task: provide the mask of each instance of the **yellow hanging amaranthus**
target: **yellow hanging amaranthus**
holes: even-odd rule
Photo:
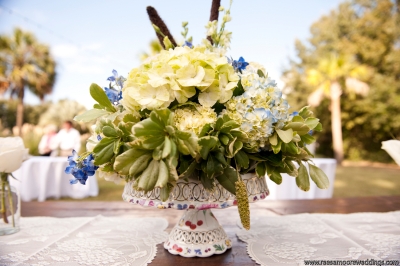
[[[239,180],[235,182],[236,194],[238,209],[242,225],[247,230],[251,229],[250,228],[250,213],[249,204],[246,186],[243,180]]]

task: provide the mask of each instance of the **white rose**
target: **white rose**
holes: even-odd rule
[[[28,159],[28,149],[25,148],[23,141],[20,137],[8,137],[6,138],[0,138],[0,172],[7,173],[11,173],[17,170],[21,166],[22,162]]]
[[[384,149],[394,160],[399,166],[400,164],[400,141],[398,140],[390,140],[386,141],[383,141],[382,144],[382,149]]]

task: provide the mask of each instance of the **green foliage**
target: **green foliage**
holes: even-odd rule
[[[0,116],[1,124],[3,129],[7,129],[11,131],[16,124],[16,119],[17,101],[12,99],[8,100],[0,100]],[[39,122],[42,116],[47,110],[51,105],[48,101],[44,103],[39,105],[25,105],[23,118],[24,117],[23,123],[26,123],[35,125],[39,124]]]
[[[326,58],[330,54],[342,54],[349,58],[358,66],[364,66],[368,71],[368,75],[360,78],[370,86],[369,93],[364,97],[350,90],[344,90],[341,96],[341,113],[345,155],[349,159],[391,161],[390,157],[381,150],[381,141],[400,136],[400,64],[400,50],[399,9],[394,8],[393,0],[353,0],[342,4],[328,15],[322,17],[311,26],[311,36],[306,42],[296,41],[297,59],[291,61],[291,65],[284,74],[289,101],[295,110],[307,103],[307,98],[317,87],[307,82],[305,73],[310,69],[317,69],[322,58]],[[332,144],[330,127],[329,100],[325,98],[314,110],[320,119],[325,130],[315,136],[320,146],[317,152],[326,156],[332,156]],[[343,88],[346,88],[345,80],[342,78],[338,80]],[[305,142],[311,140],[301,138]]]

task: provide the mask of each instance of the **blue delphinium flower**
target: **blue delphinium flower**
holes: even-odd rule
[[[116,90],[105,87],[104,89],[106,94],[112,104],[116,103],[120,100],[120,96],[122,99],[122,95],[121,92],[117,91]]]
[[[119,76],[117,71],[116,70],[112,70],[113,76],[108,77],[107,80],[110,81],[110,87],[111,88],[104,88],[105,90],[105,92],[111,103],[112,102],[114,104],[118,104],[119,102],[122,98],[122,92],[123,84],[126,79],[122,76]],[[115,89],[113,85],[111,84],[112,82],[116,82],[113,84],[120,88],[119,89]]]
[[[71,174],[76,178],[70,180],[70,184],[75,184],[79,182],[80,183],[84,185],[89,176],[93,176],[98,168],[98,166],[95,166],[93,162],[94,159],[92,154],[90,154],[85,158],[81,161],[78,160],[79,158],[75,150],[73,150],[72,154],[73,155],[68,157],[68,160],[69,164],[66,168],[64,173]]]
[[[118,78],[118,72],[116,70],[112,70],[113,76],[108,77],[107,80],[112,82],[117,80]]]
[[[191,42],[187,41],[185,41],[186,42],[182,45],[184,46],[188,46],[189,48],[193,48],[193,46]]]
[[[232,60],[232,59],[230,60],[232,65],[236,72],[237,71],[242,72],[242,70],[243,70],[249,65],[248,61],[247,63],[243,57],[240,57],[239,60]]]

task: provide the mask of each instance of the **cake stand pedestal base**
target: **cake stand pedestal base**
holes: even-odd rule
[[[185,257],[208,257],[215,254],[223,254],[226,250],[231,248],[231,241],[213,214],[210,209],[201,210],[195,209],[187,209],[176,226],[172,230],[167,241],[164,244],[164,248],[168,250],[171,254],[178,255]]]

